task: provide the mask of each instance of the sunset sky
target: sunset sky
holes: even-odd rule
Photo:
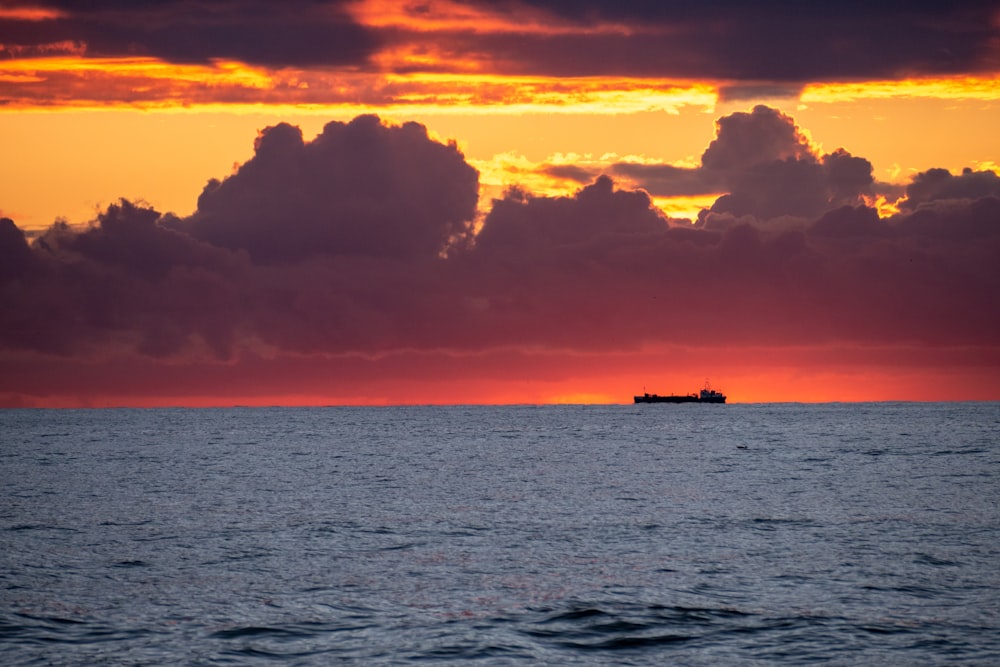
[[[1000,400],[1000,6],[989,2],[755,2],[388,0],[53,0],[0,2],[0,405],[46,406],[629,402],[634,392],[689,393],[710,380],[733,401]]]

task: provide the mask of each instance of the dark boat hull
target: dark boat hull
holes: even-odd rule
[[[662,396],[654,394],[646,394],[638,396],[634,396],[634,403],[638,404],[645,403],[725,403],[727,397],[720,395],[705,397],[700,397],[696,395],[672,395]]]

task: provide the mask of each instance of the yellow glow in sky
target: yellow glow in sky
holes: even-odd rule
[[[44,228],[61,216],[77,224],[94,218],[96,210],[122,197],[143,199],[161,210],[186,215],[194,210],[198,194],[209,179],[227,177],[235,164],[250,159],[257,130],[284,121],[299,125],[308,139],[317,134],[328,120],[347,120],[361,112],[376,112],[393,121],[417,120],[441,140],[456,140],[470,162],[480,170],[485,202],[508,185],[519,184],[539,193],[570,193],[576,186],[542,178],[532,171],[537,164],[565,162],[568,155],[598,164],[606,156],[629,156],[629,160],[695,165],[714,136],[715,113],[709,105],[680,106],[675,114],[662,111],[603,112],[567,113],[544,106],[533,109],[527,104],[517,113],[504,106],[480,107],[473,113],[461,113],[457,106],[398,108],[300,108],[286,105],[274,107],[219,107],[140,111],[131,109],[0,112],[0,140],[6,159],[0,162],[0,214],[13,218],[22,228]],[[1000,148],[1000,100],[878,97],[864,100],[815,102],[787,111],[826,153],[841,147],[872,162],[877,180],[904,183],[915,173],[937,166],[954,171],[996,163]],[[656,202],[672,215],[687,217],[699,203]]]

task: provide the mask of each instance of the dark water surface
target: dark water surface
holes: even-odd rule
[[[853,665],[1000,664],[1000,404],[699,405],[166,410],[0,410],[0,665],[175,664],[402,664],[409,663],[606,665],[836,664]]]

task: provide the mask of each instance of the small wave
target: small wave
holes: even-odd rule
[[[663,648],[695,641],[720,632],[745,629],[755,615],[737,609],[713,607],[666,606],[654,604],[650,605],[632,605],[580,606],[548,614],[520,630],[523,634],[559,648],[580,651],[626,651]]]
[[[877,624],[859,625],[859,629],[867,633],[875,635],[890,635],[909,634],[918,633],[917,629],[898,624],[881,623]]]
[[[29,612],[17,612],[15,615],[24,619],[46,623],[52,623],[58,625],[82,625],[86,622],[78,620],[59,616],[44,616],[33,614]]]
[[[668,635],[654,636],[629,636],[613,638],[595,643],[575,642],[571,641],[561,642],[563,647],[582,650],[598,650],[607,651],[627,649],[638,649],[689,641],[697,637],[682,635]]]
[[[6,623],[1,635],[15,643],[28,646],[55,645],[72,645],[80,647],[117,642],[128,642],[147,639],[154,635],[163,634],[147,628],[124,627],[118,628],[104,623],[58,615],[45,615],[23,611],[14,613],[13,617],[23,619],[22,623]]]
[[[108,527],[133,527],[147,525],[152,522],[149,520],[144,520],[133,522],[120,522],[109,520],[97,522],[97,526]]]
[[[883,593],[900,594],[916,598],[928,600],[939,600],[947,597],[948,590],[943,588],[911,584],[907,585],[891,586],[882,585],[882,586],[868,584],[861,587],[864,590]]]
[[[930,554],[918,553],[915,557],[914,562],[918,564],[923,564],[937,566],[946,566],[957,567],[963,564],[959,561],[936,557]]]
[[[313,632],[307,632],[278,627],[258,626],[245,626],[241,627],[229,628],[214,632],[209,636],[220,639],[234,639],[255,637],[288,638],[299,638],[312,636]]]
[[[55,531],[80,532],[75,529],[70,527],[47,524],[28,523],[16,524],[5,529],[8,531],[13,532],[36,530],[50,530]]]
[[[372,549],[373,552],[387,552],[409,550],[425,546],[426,543],[422,542],[404,542],[402,543],[389,545]]]
[[[542,623],[550,623],[575,620],[589,618],[597,616],[607,616],[607,613],[597,608],[582,608],[560,613],[542,621]]]
[[[328,648],[309,650],[280,651],[273,647],[269,649],[258,646],[243,646],[230,648],[221,652],[222,655],[234,656],[240,659],[239,664],[243,664],[245,659],[260,659],[268,661],[278,661],[282,662],[307,660],[305,664],[324,664],[324,661],[308,660],[317,656],[333,653],[333,649]],[[295,664],[302,664],[300,661]]]
[[[755,517],[750,522],[756,530],[767,531],[775,531],[785,527],[815,527],[819,525],[811,519],[802,518],[780,517]]]
[[[19,524],[12,526],[8,527],[6,530],[13,532],[22,531],[42,529],[49,527],[39,524]]]
[[[421,661],[426,660],[436,661],[445,660],[454,660],[469,661],[499,659],[506,661],[513,660],[529,660],[534,657],[531,652],[526,650],[522,647],[514,645],[506,646],[490,644],[484,645],[477,643],[471,643],[438,647],[421,653],[413,658]]]

